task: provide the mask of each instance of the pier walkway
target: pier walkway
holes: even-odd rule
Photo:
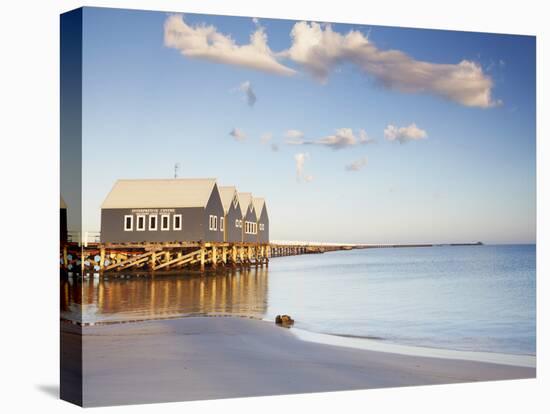
[[[183,269],[196,272],[215,271],[223,267],[239,268],[255,266],[268,266],[270,258],[307,254],[318,254],[332,251],[373,248],[426,247],[437,246],[433,244],[366,244],[334,243],[303,241],[288,241],[274,240],[266,244],[259,243],[195,242],[125,243],[100,243],[97,235],[86,235],[81,242],[78,234],[69,234],[69,241],[61,247],[60,268],[62,274],[82,276],[113,274],[141,274],[154,276],[158,272],[177,272]],[[482,243],[464,243],[459,245],[478,245]]]

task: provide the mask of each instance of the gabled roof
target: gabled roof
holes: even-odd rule
[[[259,219],[265,204],[265,200],[264,198],[260,198],[254,197],[253,200],[254,207],[256,211],[256,214],[258,218]]]
[[[223,186],[218,188],[219,190],[222,203],[224,211],[224,214],[228,212],[235,195],[237,191],[235,186]]]
[[[208,201],[216,183],[216,179],[211,178],[203,179],[143,179],[117,180],[113,187],[101,206],[103,208],[160,208],[193,207],[206,207]]]
[[[238,195],[239,202],[242,216],[244,217],[246,215],[247,211],[248,208],[252,200],[252,193],[243,193],[239,192]]]

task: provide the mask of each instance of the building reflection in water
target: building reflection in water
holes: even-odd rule
[[[203,276],[198,275],[164,276],[101,280],[95,279],[81,281],[65,280],[61,282],[61,318],[90,322],[97,322],[131,320],[149,319],[204,314],[224,314],[263,317],[267,310],[268,268],[252,268],[247,270],[238,270]]]

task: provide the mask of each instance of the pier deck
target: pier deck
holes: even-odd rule
[[[202,273],[224,267],[238,268],[256,266],[268,266],[270,258],[307,254],[318,254],[332,251],[374,248],[423,247],[432,247],[436,244],[352,244],[274,241],[266,244],[260,243],[168,242],[156,243],[106,243],[90,242],[83,244],[76,242],[64,243],[61,250],[60,267],[62,274],[71,274],[84,277],[96,274],[102,276],[106,273],[113,274],[146,274],[152,276],[161,272],[172,272],[180,270],[195,270]],[[461,246],[482,244],[478,243],[462,243]]]

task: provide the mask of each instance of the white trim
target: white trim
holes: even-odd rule
[[[173,225],[173,230],[177,231],[181,231],[183,227],[182,224],[182,214],[174,214],[173,216],[173,220],[172,227]],[[179,218],[179,226],[176,226],[176,218]]]
[[[161,230],[162,231],[169,231],[170,229],[170,215],[168,214],[161,214],[160,218]],[[164,218],[167,218],[167,226],[165,229],[164,224]]]
[[[148,227],[149,231],[157,231],[158,229],[158,214],[150,214],[148,218]],[[155,218],[155,225],[153,228],[151,225],[152,218]]]
[[[224,231],[225,219],[224,217],[220,216],[220,225],[219,227],[221,232],[223,232]]]
[[[216,231],[217,229],[217,219],[218,217],[214,215],[210,215],[209,218],[209,230],[212,231]]]
[[[124,221],[123,225],[124,227],[124,231],[133,231],[133,215],[125,215],[124,217]],[[127,219],[130,218],[130,224],[129,229],[126,224],[127,224]]]
[[[136,216],[136,231],[145,231],[146,229],[146,216],[143,214],[139,214],[137,215]],[[142,226],[140,226],[140,218],[142,221]]]

